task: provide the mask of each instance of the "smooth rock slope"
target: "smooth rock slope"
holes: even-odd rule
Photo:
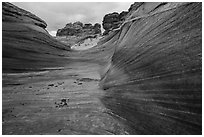
[[[202,134],[202,48],[202,3],[139,3],[135,3],[128,14],[126,20],[120,28],[111,33],[113,39],[119,39],[111,43],[115,48],[114,54],[106,66],[102,75],[101,87],[107,92],[102,99],[103,103],[116,114],[123,118],[120,120],[129,125],[133,129],[129,132],[133,134]]]
[[[60,66],[68,60],[62,56],[67,56],[70,47],[63,44],[52,38],[45,29],[47,25],[45,22],[33,14],[29,12],[19,8],[11,3],[3,2],[2,5],[2,49],[3,61],[2,59],[3,65],[3,72],[14,72],[39,70],[43,68]]]

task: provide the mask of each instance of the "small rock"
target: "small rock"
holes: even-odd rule
[[[50,84],[47,86],[54,86],[54,84]]]
[[[55,102],[56,106],[54,107],[66,107],[64,106],[68,107],[69,98],[67,99],[61,99],[61,101],[57,103],[58,102]]]

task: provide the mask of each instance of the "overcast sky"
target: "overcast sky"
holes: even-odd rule
[[[60,3],[54,2],[11,2],[17,6],[33,13],[37,16],[44,20],[47,24],[47,29],[53,36],[59,28],[63,28],[67,23],[71,22],[80,21],[84,23],[97,23],[97,22],[101,24],[103,19],[104,15],[108,13],[115,12],[127,11],[130,6],[133,2],[65,2],[58,2]]]

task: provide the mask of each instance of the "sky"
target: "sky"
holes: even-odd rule
[[[51,35],[55,35],[57,30],[64,27],[67,23],[73,22],[80,21],[83,23],[91,23],[93,24],[98,23],[102,24],[102,22],[104,15],[109,13],[127,11],[133,2],[12,2],[13,4],[30,12],[34,14],[39,17],[47,23],[47,29]]]

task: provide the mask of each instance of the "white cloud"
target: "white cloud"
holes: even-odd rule
[[[13,4],[31,12],[42,19],[48,24],[47,29],[48,31],[53,33],[55,31],[60,28],[64,27],[67,23],[71,22],[80,21],[84,23],[100,23],[101,25],[104,15],[113,12],[121,12],[128,9],[133,2],[13,2]]]

